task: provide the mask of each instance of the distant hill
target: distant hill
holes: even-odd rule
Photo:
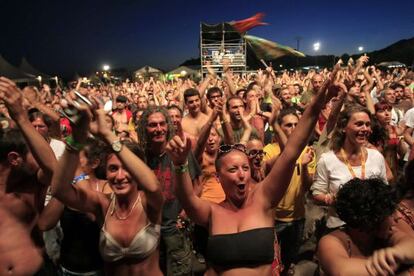
[[[404,39],[397,42],[383,49],[376,51],[374,51],[367,54],[370,56],[370,63],[376,64],[385,61],[398,61],[403,63],[411,67],[414,63],[414,37],[410,39]]]
[[[377,64],[386,61],[398,61],[407,65],[408,66],[414,66],[414,36],[413,38],[401,40],[385,48],[379,50],[366,53],[370,58],[369,64]],[[311,66],[316,64],[323,67],[332,67],[340,57],[346,62],[351,57],[355,60],[362,55],[360,54],[351,56],[345,53],[341,56],[328,55],[312,56],[307,56],[303,58],[300,58],[288,56],[282,57],[271,61],[276,69],[282,63],[284,68],[291,68],[307,66]],[[252,69],[256,69],[262,66],[250,49],[247,55],[247,60],[248,66]],[[193,58],[188,60],[187,60],[181,64],[186,66],[191,65],[200,65],[200,58]]]

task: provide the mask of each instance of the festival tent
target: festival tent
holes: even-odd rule
[[[134,78],[138,78],[142,77],[146,78],[150,77],[159,78],[163,73],[162,71],[156,68],[149,66],[145,66],[133,72],[133,76]]]
[[[391,61],[387,62],[382,62],[376,65],[379,67],[395,68],[398,67],[406,67],[406,65],[400,62],[396,61]]]
[[[18,83],[23,82],[28,82],[26,83],[38,81],[34,75],[22,72],[20,70],[9,63],[0,55],[0,76],[3,76],[13,80],[14,81]]]
[[[19,67],[19,69],[23,72],[33,75],[37,77],[40,76],[45,80],[48,80],[52,77],[48,75],[41,72],[35,68],[28,62],[26,58],[23,57]]]
[[[166,74],[169,76],[178,77],[187,77],[192,79],[200,77],[200,73],[199,70],[194,69],[187,66],[179,66],[179,67],[174,69]]]

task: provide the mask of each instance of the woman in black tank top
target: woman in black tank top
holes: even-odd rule
[[[309,105],[287,143],[284,150],[273,166],[269,174],[260,182],[253,187],[249,162],[245,147],[241,144],[231,145],[222,145],[219,150],[215,165],[218,177],[225,193],[226,199],[218,204],[205,201],[196,196],[188,172],[187,155],[192,145],[181,132],[170,141],[167,150],[175,166],[175,175],[177,195],[188,216],[196,223],[208,229],[210,235],[207,248],[207,259],[215,273],[221,274],[227,272],[237,275],[274,275],[280,272],[274,228],[273,209],[284,195],[289,184],[297,159],[307,143],[308,138],[313,130],[320,111],[327,101],[339,91],[335,88],[327,90],[332,83],[338,69],[335,69],[330,80],[326,81]],[[241,98],[230,98],[227,104],[228,112],[237,120],[237,114],[243,112],[243,108],[236,104]],[[213,111],[218,113],[222,111],[218,109]]]

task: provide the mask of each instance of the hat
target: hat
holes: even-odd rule
[[[124,96],[123,95],[119,95],[118,97],[117,95],[116,102],[119,102],[126,103],[128,99]]]

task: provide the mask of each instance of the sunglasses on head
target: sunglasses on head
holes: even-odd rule
[[[246,154],[246,149],[245,145],[239,143],[237,144],[224,144],[219,147],[218,152],[218,157],[229,152],[233,150],[238,150]]]

